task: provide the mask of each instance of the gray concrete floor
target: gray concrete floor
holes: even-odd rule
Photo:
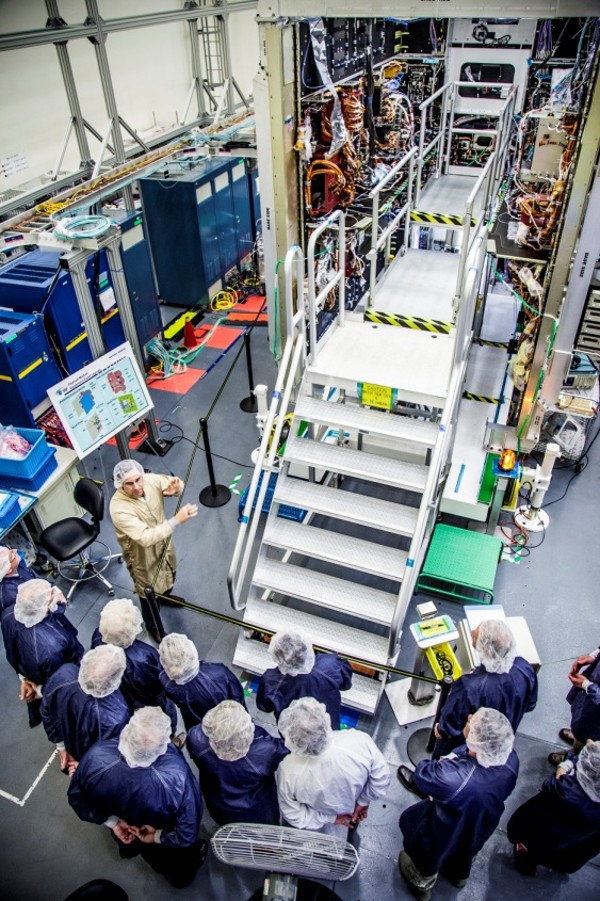
[[[533,794],[549,771],[545,755],[554,747],[558,728],[568,723],[567,678],[570,660],[598,645],[597,586],[600,581],[600,563],[593,550],[594,516],[600,493],[597,443],[592,449],[588,467],[573,479],[565,498],[550,508],[551,522],[543,543],[518,565],[502,563],[497,574],[496,599],[509,613],[526,615],[542,661],[538,709],[526,716],[516,739],[522,771],[499,828],[477,858],[467,887],[460,892],[440,877],[433,898],[469,901],[516,899],[596,901],[600,896],[600,860],[593,861],[569,878],[544,870],[534,879],[525,879],[514,870],[504,828],[507,818],[521,801]],[[243,901],[261,886],[261,874],[223,866],[211,855],[189,888],[175,891],[140,859],[121,861],[107,829],[80,822],[66,802],[67,778],[61,774],[43,729],[28,730],[25,706],[18,703],[18,681],[3,657],[0,661],[0,695],[3,717],[0,733],[0,898],[10,901],[58,901],[89,879],[104,877],[119,883],[134,900],[154,901],[175,895],[184,900]],[[413,800],[396,781],[394,773],[399,762],[407,762],[406,743],[412,731],[424,723],[399,727],[385,697],[374,720],[362,717],[358,727],[370,731],[388,760],[394,778],[387,796],[373,807],[355,839],[362,863],[355,877],[334,887],[344,901],[387,901],[411,897],[395,866],[401,843],[397,817]],[[215,509],[201,507],[197,520],[177,530],[175,542],[179,559],[177,593],[214,611],[230,612],[226,576],[237,531],[237,499],[235,495],[227,505]],[[249,393],[242,353],[209,420],[210,438],[218,483],[227,485],[242,471],[242,487],[249,482],[249,456],[258,439],[253,416],[239,411],[239,401]],[[196,440],[199,418],[206,415],[237,352],[239,344],[184,396],[153,390],[157,418],[179,426],[164,434]],[[185,610],[166,609],[164,619],[167,631],[184,631],[196,642],[201,657],[230,663],[237,635],[237,627]],[[98,584],[77,589],[68,612],[86,648],[107,596]],[[162,460],[145,454],[138,457],[147,468],[186,476],[193,449],[188,440],[181,440]],[[275,370],[264,329],[256,329],[252,339],[255,379],[273,386]],[[87,473],[107,481],[107,498],[112,491],[110,474],[117,457],[115,449],[107,448],[86,461]],[[199,451],[192,464],[184,500],[192,502],[209,482],[204,455]],[[119,596],[134,596],[126,569],[114,563],[108,573]],[[556,471],[547,500],[562,494],[574,470]],[[411,666],[414,651],[407,640],[399,663]],[[109,520],[104,522],[103,537],[117,549]],[[216,828],[206,813],[202,828],[209,836]],[[456,605],[440,601],[440,610],[460,614]],[[271,719],[260,714],[256,719],[273,727]]]

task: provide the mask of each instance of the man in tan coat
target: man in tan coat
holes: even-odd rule
[[[184,504],[172,518],[167,519],[164,508],[164,497],[180,495],[185,484],[177,477],[145,473],[142,466],[136,461],[128,459],[115,464],[113,478],[116,491],[110,502],[110,514],[125,561],[140,600],[145,625],[150,634],[158,641],[161,637],[157,623],[145,597],[144,589],[151,586],[159,594],[169,593],[175,580],[176,564],[175,552],[171,538],[176,527],[186,522],[197,515],[198,509],[195,504]],[[159,569],[166,541],[166,554]]]

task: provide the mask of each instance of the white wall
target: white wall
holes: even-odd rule
[[[14,154],[24,155],[27,168],[8,177],[0,171],[0,192],[52,170],[61,150],[70,115],[55,47],[50,45],[0,52],[0,164]],[[107,41],[107,51],[118,111],[133,129],[143,131],[156,125],[169,126],[181,121],[186,99],[192,81],[188,25],[185,21],[109,34]],[[107,116],[93,44],[85,38],[67,44],[83,117],[101,134],[106,130]],[[246,95],[251,94],[251,83],[258,64],[258,28],[254,20],[254,11],[230,14],[229,23],[232,74]],[[44,0],[0,0],[0,33],[5,34],[45,27],[47,13]],[[100,14],[105,19],[177,9],[183,6],[182,0],[98,0]],[[57,0],[60,14],[69,25],[82,24],[87,16],[84,0]],[[62,169],[73,170],[78,168],[80,156],[76,140],[72,134]],[[97,158],[100,144],[92,135],[87,134],[92,158]],[[196,110],[194,99],[188,117],[194,118]]]

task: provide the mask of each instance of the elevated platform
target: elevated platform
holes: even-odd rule
[[[466,203],[480,173],[480,170],[473,170],[473,175],[442,175],[438,178],[431,179],[422,191],[419,201],[414,209],[426,212],[452,216],[464,216]],[[476,198],[473,214],[477,217],[481,210],[478,200]]]
[[[396,258],[382,283],[378,288],[373,310],[451,323],[453,318],[452,307],[455,292],[459,262],[459,254],[420,249],[409,249],[404,256]]]
[[[383,326],[366,322],[347,321],[343,327],[332,329],[320,348],[316,364],[307,366],[307,377],[315,384],[333,384],[351,392],[356,392],[358,382],[364,382],[398,389],[398,400],[430,406],[443,407],[450,375],[454,350],[454,334],[435,334],[401,327]]]

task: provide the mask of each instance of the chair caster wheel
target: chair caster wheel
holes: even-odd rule
[[[114,590],[109,590],[108,593],[109,597],[114,597],[115,593]]]
[[[123,558],[124,557],[120,556],[117,558],[117,562],[120,564],[124,563],[123,562]]]

